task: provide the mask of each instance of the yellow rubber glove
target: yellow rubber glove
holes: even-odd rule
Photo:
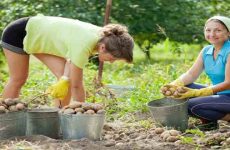
[[[180,86],[184,86],[184,82],[180,79],[179,78],[175,80],[170,83],[172,85]]]
[[[68,77],[64,76],[62,76],[58,82],[50,86],[46,91],[46,93],[50,94],[53,98],[56,98],[62,100],[67,96],[69,87],[69,81]]]
[[[178,99],[183,99],[193,97],[199,97],[213,95],[213,91],[212,88],[209,87],[200,89],[193,89],[185,87],[183,87],[187,90],[186,91],[185,93],[179,93],[177,97],[172,97]]]

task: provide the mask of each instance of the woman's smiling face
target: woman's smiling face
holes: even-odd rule
[[[220,21],[216,20],[210,20],[210,21],[206,23],[204,30],[205,39],[210,43],[214,45],[222,45],[225,41],[229,39],[230,33],[227,29]]]

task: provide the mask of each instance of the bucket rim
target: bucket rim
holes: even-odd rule
[[[3,113],[0,113],[0,116],[3,115],[9,114],[7,115],[12,114],[25,113],[26,111],[26,109],[22,110],[16,111],[11,111]]]
[[[96,116],[94,117],[105,117],[105,114],[66,114],[60,113],[60,115],[65,116],[69,116],[73,117],[71,116],[77,117],[82,116],[80,117],[84,116],[82,117],[88,117],[88,116],[92,117]]]
[[[151,102],[159,100],[166,99],[164,98],[169,99],[165,97],[157,99],[156,99],[146,103],[147,107],[152,108],[164,108],[162,107],[167,108],[174,106],[172,107],[176,106],[180,106],[179,105],[187,103],[189,99],[182,100],[174,99],[173,100],[183,101],[181,103],[173,105],[165,106],[155,107],[157,106],[153,107],[155,106],[151,106],[149,105],[150,103]],[[171,99],[172,99],[172,98],[171,97]]]
[[[31,109],[27,109],[27,112],[30,113],[44,113],[57,112],[61,109],[58,108],[35,108]]]

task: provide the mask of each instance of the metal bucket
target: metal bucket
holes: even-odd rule
[[[0,140],[5,139],[16,136],[25,136],[26,130],[26,113],[23,111],[19,111],[17,112],[11,112],[3,114],[0,114]]]
[[[58,113],[59,109],[32,109],[27,111],[27,126],[26,135],[44,135],[55,139],[59,138],[60,134],[60,128],[59,117]]]
[[[116,85],[112,85],[108,84],[110,85],[106,85],[115,95],[117,97],[121,97],[125,96],[126,93],[131,91],[135,89],[134,86],[129,85],[131,86]]]
[[[72,114],[60,114],[61,118],[61,127],[63,138],[64,139],[76,139],[87,138],[93,140],[101,140],[101,135],[104,123],[105,117],[105,115],[103,114],[78,114],[80,115]]]
[[[188,125],[188,105],[187,100],[179,100],[168,98],[163,98],[161,99],[160,99],[152,101],[147,104],[150,110],[151,114],[155,121],[161,125],[174,128],[181,131],[185,131],[187,129]]]

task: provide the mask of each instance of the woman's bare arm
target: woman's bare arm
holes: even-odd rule
[[[184,83],[184,85],[187,85],[192,83],[199,77],[202,72],[204,68],[202,57],[202,51],[201,51],[196,60],[192,66],[187,72],[183,74],[179,77]]]
[[[83,81],[83,69],[80,68],[71,63],[70,66],[70,76],[71,96],[73,100],[75,100],[83,102],[85,101],[85,91]]]
[[[229,54],[227,61],[225,69],[225,78],[224,82],[218,84],[212,87],[214,93],[215,93],[226,90],[230,90],[230,56]]]

